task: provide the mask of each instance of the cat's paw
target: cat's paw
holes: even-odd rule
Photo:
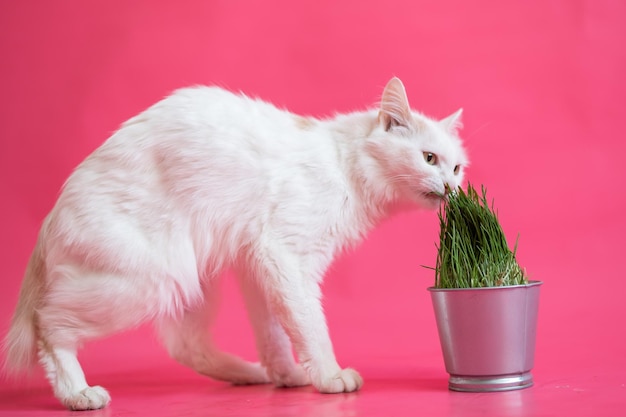
[[[111,399],[109,394],[103,387],[97,386],[88,387],[77,393],[61,399],[62,402],[68,409],[76,411],[85,410],[94,410],[103,408],[107,406]]]
[[[355,369],[347,368],[340,371],[332,377],[322,381],[321,385],[315,387],[322,393],[335,393],[352,392],[360,389],[363,384],[363,379]]]
[[[272,370],[268,370],[269,375],[276,387],[297,387],[309,385],[311,384],[311,380],[306,371],[303,367],[299,365],[295,365],[287,371],[283,372],[279,372]]]

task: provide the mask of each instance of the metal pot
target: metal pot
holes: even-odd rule
[[[428,289],[431,294],[446,370],[450,374],[449,389],[457,391],[476,392],[504,391],[527,388],[533,385],[533,379],[530,372],[534,365],[534,357],[539,297],[540,281],[530,281],[528,285],[458,289],[441,289],[432,287]]]

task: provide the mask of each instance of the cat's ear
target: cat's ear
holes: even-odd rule
[[[449,116],[445,118],[440,121],[441,124],[448,132],[456,134],[458,130],[462,128],[462,123],[461,118],[463,110],[462,108],[457,111]]]
[[[387,84],[383,92],[379,110],[378,121],[384,128],[387,131],[395,126],[401,126],[408,127],[411,119],[411,113],[405,89],[400,79],[393,77]]]

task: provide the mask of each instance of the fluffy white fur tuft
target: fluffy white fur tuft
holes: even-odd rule
[[[175,359],[210,377],[241,384],[272,382],[280,387],[313,384],[320,392],[345,392],[360,389],[363,380],[355,370],[340,368],[335,358],[321,306],[319,285],[330,262],[342,248],[358,243],[373,226],[400,207],[437,208],[446,185],[459,186],[467,160],[456,132],[460,113],[438,122],[410,110],[403,84],[393,78],[384,90],[380,108],[321,120],[297,116],[264,102],[209,86],[181,89],[130,120],[76,168],[67,181],[53,210],[46,218],[26,272],[17,309],[5,343],[7,369],[29,368],[39,358],[57,397],[70,409],[94,409],[106,406],[111,398],[103,387],[89,387],[75,353],[83,340],[105,336],[151,320],[162,337],[166,348]],[[261,364],[252,364],[217,350],[208,331],[214,308],[213,281],[225,267],[236,269],[256,335]],[[298,355],[297,364],[291,354],[291,343]]]

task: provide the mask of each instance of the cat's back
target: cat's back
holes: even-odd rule
[[[158,171],[171,169],[180,170],[185,166],[213,166],[214,175],[219,172],[224,163],[245,165],[249,168],[272,164],[278,168],[282,163],[292,164],[292,153],[324,156],[333,145],[327,136],[313,130],[316,119],[301,117],[279,108],[268,102],[213,86],[194,86],[179,89],[129,120],[99,148],[83,162],[77,171],[96,169],[100,172],[110,172],[111,168],[119,168],[126,172],[133,171],[143,172],[149,167]]]
[[[123,124],[121,128],[79,166],[65,186],[66,193],[83,194],[82,190],[91,189],[93,193],[110,193],[131,188],[141,191],[150,190],[151,195],[205,195],[192,190],[214,190],[224,188],[219,184],[229,184],[239,191],[266,190],[270,183],[311,182],[311,167],[317,167],[317,177],[335,177],[343,175],[337,159],[337,145],[318,119],[302,117],[281,109],[268,102],[213,86],[195,86],[179,89]]]
[[[258,134],[263,134],[266,130],[277,129],[283,129],[291,127],[295,116],[288,112],[280,109],[268,102],[247,96],[242,93],[235,93],[216,86],[193,86],[179,89],[137,116],[124,123],[123,128],[140,124],[145,128],[157,127],[162,130],[176,132],[187,129],[200,133],[205,129],[209,129],[234,133],[238,130],[247,131],[252,129]]]

